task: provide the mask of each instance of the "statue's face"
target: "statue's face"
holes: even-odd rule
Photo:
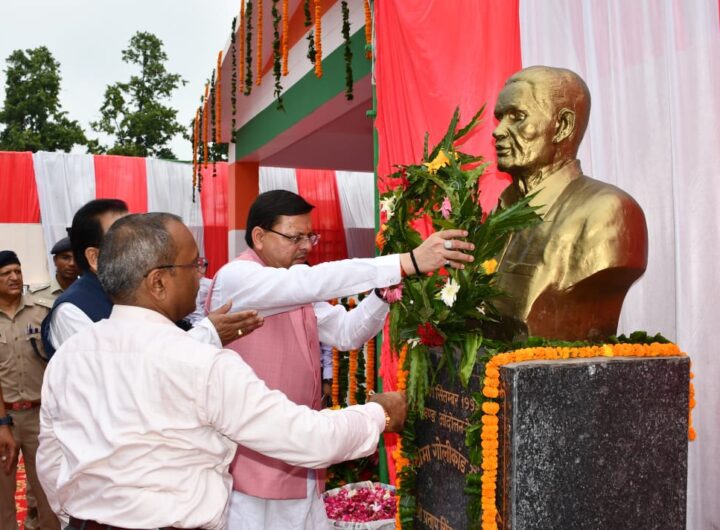
[[[550,163],[552,160],[555,149],[552,139],[554,134],[554,120],[552,109],[535,99],[531,85],[524,81],[516,81],[504,87],[499,95],[494,114],[499,123],[493,133],[496,142],[497,164],[498,168],[515,176],[532,175]]]

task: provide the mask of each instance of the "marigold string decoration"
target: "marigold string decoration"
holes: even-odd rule
[[[257,30],[256,73],[256,85],[261,85],[263,74],[262,56],[263,34],[263,0],[257,0],[258,18],[256,32]]]
[[[496,492],[498,463],[499,402],[503,397],[500,388],[500,367],[506,364],[534,360],[553,360],[602,357],[662,357],[686,355],[675,344],[669,343],[636,344],[622,343],[575,347],[543,347],[525,348],[492,356],[485,365],[482,395],[487,399],[480,403],[482,412],[480,437],[482,450],[481,471],[481,520],[482,530],[498,530],[498,516]],[[695,438],[694,428],[690,427],[688,434],[690,441]],[[691,396],[689,403],[689,415],[695,403]],[[689,395],[694,396],[694,390],[690,382]],[[689,425],[693,424],[690,416]]]
[[[322,63],[322,25],[321,0],[314,0],[315,22],[314,50],[315,52],[314,56],[315,72],[316,77],[321,78],[323,74]]]

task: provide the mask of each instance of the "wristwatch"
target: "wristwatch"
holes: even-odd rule
[[[13,419],[11,415],[7,413],[7,415],[1,418],[0,419],[0,426],[6,425],[8,426],[12,426],[13,424]]]

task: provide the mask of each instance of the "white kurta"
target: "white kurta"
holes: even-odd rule
[[[378,287],[386,287],[402,281],[399,255],[393,255],[370,259],[354,259],[323,263],[316,266],[296,265],[288,269],[267,267],[251,260],[236,260],[224,266],[216,275],[211,297],[211,310],[231,300],[233,310],[254,309],[267,316],[294,309],[305,304],[312,303],[316,317],[320,341],[344,351],[360,347],[381,330],[389,309],[388,305],[373,294],[367,297],[352,311],[347,311],[341,306],[332,306],[324,300],[352,295]],[[230,530],[322,530],[328,527],[322,500],[317,493],[315,475],[311,472],[308,477],[307,497],[303,499],[262,499],[233,490],[228,523]]]
[[[225,528],[225,513],[232,481],[227,469],[235,451],[235,442],[294,465],[320,469],[332,463],[368,455],[374,451],[385,422],[383,408],[375,403],[351,407],[342,411],[315,411],[291,403],[281,392],[271,391],[235,353],[197,342],[159,313],[138,307],[116,305],[110,318],[92,325],[69,339],[56,353],[46,371],[42,394],[40,446],[37,456],[38,474],[50,503],[56,513],[118,526],[136,528],[176,527],[218,529]]]

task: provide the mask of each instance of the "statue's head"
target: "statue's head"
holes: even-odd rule
[[[513,74],[506,82],[498,98],[494,113],[499,123],[492,135],[496,139],[497,167],[517,178],[530,176],[558,162],[574,159],[587,126],[590,109],[590,95],[587,85],[578,75],[570,70],[543,66],[533,66]]]

